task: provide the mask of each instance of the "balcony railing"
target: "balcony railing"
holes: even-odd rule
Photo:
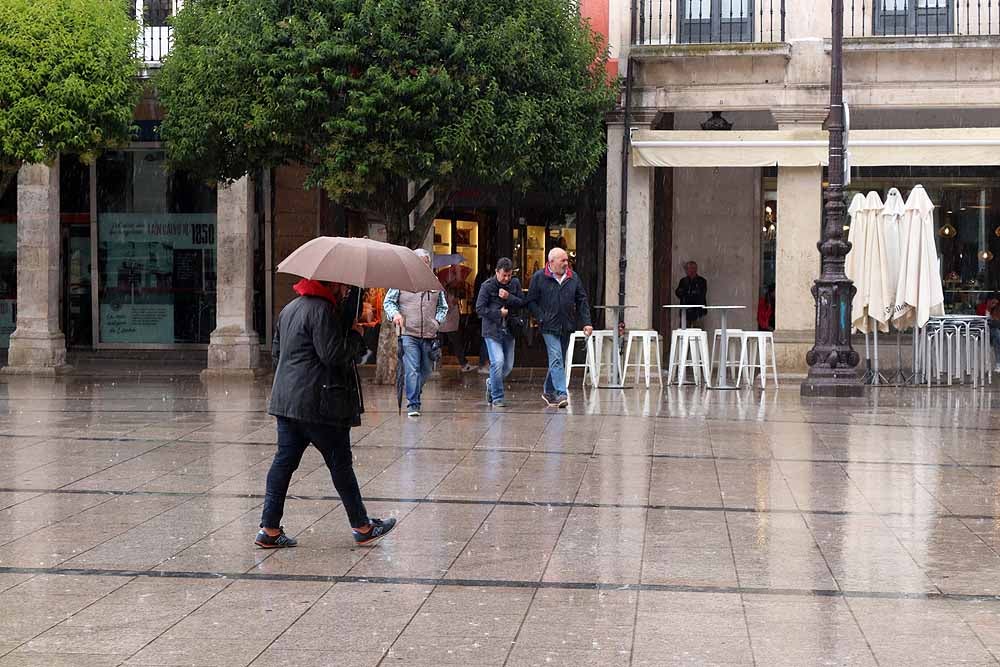
[[[845,37],[869,37],[978,36],[1000,35],[1000,0],[845,0]]]
[[[133,15],[140,24],[141,30],[137,46],[137,54],[146,66],[158,66],[171,48],[173,35],[168,19],[178,12],[181,8],[184,0],[132,0]]]
[[[632,0],[632,44],[637,45],[770,43],[785,42],[785,0]]]

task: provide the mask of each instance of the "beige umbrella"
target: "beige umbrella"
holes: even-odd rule
[[[442,289],[438,279],[421,258],[408,248],[364,238],[326,237],[317,237],[300,246],[278,265],[277,271],[316,280],[335,282],[366,288],[394,288],[411,292],[419,292]]]
[[[866,196],[858,192],[854,197],[848,210],[851,221],[848,235],[848,239],[851,244],[851,249],[845,259],[845,274],[854,284],[857,291],[852,301],[852,310],[851,317],[853,330],[868,333],[867,310],[867,288],[864,283],[866,262],[868,218],[866,208]]]
[[[877,330],[888,333],[896,284],[892,284],[888,275],[889,263],[885,230],[879,219],[884,207],[882,200],[877,192],[872,191],[867,195],[865,212],[867,220],[865,283],[867,290],[867,315],[874,320]]]
[[[924,327],[930,317],[944,314],[944,304],[943,291],[933,226],[933,204],[923,187],[917,184],[911,192],[906,202],[901,228],[901,256],[900,271],[895,300],[896,312],[893,317],[893,323],[897,328]]]
[[[900,254],[901,231],[900,227],[905,208],[905,204],[900,191],[896,188],[892,188],[888,191],[883,210],[879,217],[879,224],[882,229],[882,235],[885,245],[887,264],[887,276],[891,290],[892,306],[892,312],[895,313],[895,297],[898,285],[901,259]]]

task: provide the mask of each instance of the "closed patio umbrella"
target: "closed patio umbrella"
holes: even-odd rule
[[[882,230],[886,256],[886,275],[891,288],[893,313],[895,312],[895,300],[898,284],[901,259],[900,239],[902,219],[905,209],[905,202],[898,188],[891,188],[888,192],[883,208],[879,217],[879,224]]]
[[[888,273],[888,259],[883,225],[879,222],[884,206],[879,194],[873,191],[866,196],[865,216],[867,221],[865,264],[864,270],[867,293],[867,315],[873,320],[878,331],[888,332],[896,286],[890,283]]]
[[[930,317],[944,314],[944,304],[943,289],[933,229],[933,204],[923,187],[917,184],[912,190],[906,202],[900,230],[900,262],[899,279],[895,298],[896,310],[893,320],[895,327],[904,329],[913,326],[924,327]]]
[[[851,220],[848,235],[848,239],[851,244],[851,249],[845,259],[845,272],[848,278],[852,280],[857,291],[852,302],[851,320],[853,329],[867,333],[868,329],[865,314],[867,305],[864,269],[866,263],[865,254],[867,250],[867,237],[868,217],[866,213],[866,197],[858,192],[853,198],[848,211]]]

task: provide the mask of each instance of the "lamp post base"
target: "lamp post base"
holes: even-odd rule
[[[860,384],[856,372],[852,369],[843,368],[837,369],[821,369],[812,368],[806,380],[800,385],[800,396],[805,397],[830,397],[837,398],[864,397],[866,390],[866,385]]]

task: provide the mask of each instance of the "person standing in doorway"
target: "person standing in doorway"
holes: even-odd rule
[[[417,417],[421,416],[421,400],[422,388],[433,370],[434,345],[441,325],[448,313],[448,304],[443,290],[419,292],[408,292],[390,288],[385,295],[384,304],[385,314],[402,334],[404,381],[408,404],[408,417]],[[432,259],[426,250],[420,249],[414,251],[430,268]]]
[[[462,372],[470,372],[477,368],[467,361],[465,349],[465,340],[462,334],[460,305],[459,301],[460,297],[459,290],[468,289],[467,284],[449,284],[445,289],[446,300],[448,307],[448,312],[439,330],[442,340],[442,345],[446,341],[456,357]]]
[[[482,321],[482,336],[487,345],[490,364],[490,374],[486,381],[486,401],[495,408],[505,408],[504,381],[514,367],[516,335],[519,331],[520,311],[524,301],[519,280],[513,277],[513,262],[505,257],[498,260],[494,276],[484,282],[477,297],[476,310]]]
[[[680,305],[707,305],[707,280],[698,274],[698,264],[693,261],[687,261],[684,266],[686,274],[680,281],[675,291],[676,296],[680,299]],[[701,319],[707,311],[702,308],[690,308],[686,310],[687,326],[694,328],[700,324]]]
[[[577,274],[569,268],[568,252],[556,246],[549,252],[547,265],[532,276],[526,305],[539,323],[546,347],[548,359],[548,369],[542,395],[547,405],[563,408],[569,404],[565,376],[565,355],[570,336],[580,323],[585,334],[589,337],[593,330],[587,294]]]
[[[353,467],[350,439],[350,427],[359,425],[365,407],[355,361],[365,348],[359,323],[355,322],[359,292],[344,285],[303,279],[293,287],[299,295],[279,313],[272,346],[272,353],[276,368],[267,412],[277,418],[277,450],[268,473],[261,521],[255,544],[263,549],[297,547],[297,540],[285,534],[281,522],[288,487],[306,449],[311,442],[322,454],[351,525],[355,544],[368,545],[389,533],[395,527],[396,520],[370,518],[366,511]]]

